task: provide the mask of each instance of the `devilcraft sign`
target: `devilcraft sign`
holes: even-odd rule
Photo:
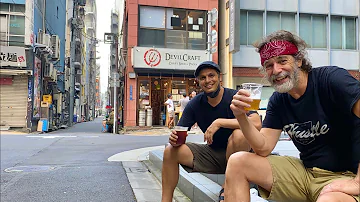
[[[172,49],[162,48],[136,47],[135,47],[132,50],[132,64],[134,68],[151,68],[162,69],[185,70],[195,70],[196,68],[201,62],[209,60],[209,55],[205,50],[201,51],[197,50]]]

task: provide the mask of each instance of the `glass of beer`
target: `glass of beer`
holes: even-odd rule
[[[179,145],[185,144],[187,135],[188,127],[176,126],[175,126],[174,130],[176,131],[178,138],[176,144],[176,146],[181,146]]]
[[[250,94],[250,98],[254,99],[252,100],[254,101],[248,104],[252,105],[248,108],[245,107],[245,110],[249,111],[252,110],[258,110],[260,105],[262,89],[263,85],[262,84],[254,83],[243,83],[242,86],[243,89],[248,90]]]

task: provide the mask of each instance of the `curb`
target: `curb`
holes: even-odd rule
[[[151,161],[147,160],[141,162],[147,167],[147,168],[150,172],[150,173],[154,175],[155,177],[159,182],[161,185],[161,170],[158,169]],[[175,188],[173,197],[174,198],[176,202],[191,202],[191,200],[180,191],[178,187]]]
[[[177,186],[191,201],[198,202],[211,202],[218,201],[218,193],[222,187],[220,185],[209,179],[203,175],[199,173],[188,173],[179,165],[180,170],[179,181]],[[158,170],[161,170],[162,166],[163,150],[149,151],[149,159]],[[162,176],[157,176],[158,180]]]

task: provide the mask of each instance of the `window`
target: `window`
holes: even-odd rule
[[[261,11],[253,11],[241,10],[240,13],[240,44],[243,45],[251,45],[255,42],[263,37],[263,12]]]
[[[0,11],[10,12],[9,11],[9,5],[11,4],[1,3],[0,4]]]
[[[141,6],[140,9],[140,27],[156,28],[160,29],[164,29],[165,27],[165,10],[164,8],[156,7]]]
[[[165,35],[165,31],[163,30],[150,29],[140,28],[139,31],[139,44],[140,46],[149,47],[157,47],[161,48],[165,47],[165,40],[164,42]]]
[[[140,6],[140,20],[139,37],[138,41],[140,46],[161,47],[180,49],[185,49],[206,50],[206,11],[200,11],[180,9],[151,7],[145,6]]]
[[[21,4],[10,4],[10,12],[17,12],[24,13],[25,11],[25,5]]]
[[[7,14],[5,15],[1,14],[0,17],[0,24],[3,26],[0,26],[0,45],[5,46],[24,46],[25,25],[25,19],[24,15],[11,15]]]
[[[334,49],[350,49],[355,50],[356,48],[356,18],[354,17],[331,16],[331,48]]]
[[[56,16],[58,20],[58,18],[59,8],[57,6]]]
[[[327,48],[327,35],[326,20],[326,16],[324,15],[316,15],[304,14],[300,14],[300,26],[299,24],[300,37],[312,48]]]
[[[18,35],[24,35],[25,33],[25,18],[24,16],[10,15],[10,23],[9,27],[10,27],[9,33],[11,34]]]
[[[278,30],[286,30],[291,32],[294,33],[296,32],[295,23],[295,14],[293,13],[287,13],[271,12],[267,12],[266,23],[266,33],[267,35],[272,33]]]

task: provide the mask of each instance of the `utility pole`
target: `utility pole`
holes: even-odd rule
[[[116,105],[117,97],[117,87],[116,83],[117,79],[116,80],[117,74],[117,73],[115,70],[113,75],[114,87],[114,117],[113,130],[113,134],[117,134],[116,130],[117,126],[116,128],[117,122],[117,103]]]
[[[71,47],[70,64],[70,97],[69,116],[69,126],[71,127],[73,124],[74,110],[74,106],[75,86],[75,64],[74,66],[75,60],[75,48],[76,44],[75,43],[75,39],[77,31],[77,0],[73,0],[73,15],[71,23],[72,23],[71,30],[72,35],[71,38]]]

